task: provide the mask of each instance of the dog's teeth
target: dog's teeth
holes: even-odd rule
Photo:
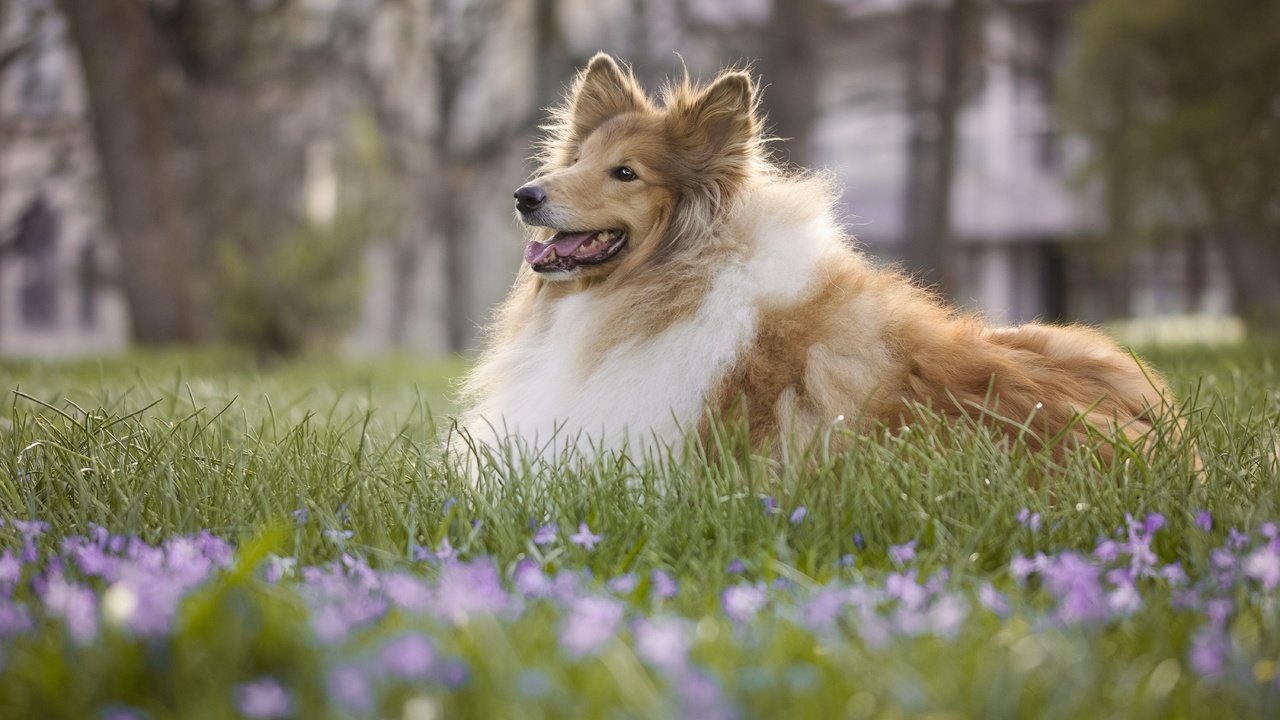
[[[607,241],[610,237],[610,231],[601,231],[596,234],[594,242],[602,242]]]

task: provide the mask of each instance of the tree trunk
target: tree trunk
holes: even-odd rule
[[[958,144],[957,123],[963,104],[968,62],[978,37],[981,15],[980,0],[953,0],[944,14],[936,19],[942,25],[933,33],[934,11],[930,8],[918,7],[911,17],[917,31],[906,41],[912,44],[907,65],[907,110],[911,125],[908,153],[908,176],[904,206],[905,255],[908,265],[920,280],[949,298],[955,294],[954,259],[952,249],[951,206]]]
[[[161,86],[161,60],[145,5],[134,0],[59,0],[82,63],[111,226],[119,247],[123,270],[120,281],[131,319],[133,339],[143,345],[204,340],[206,335],[198,320],[196,290],[190,259],[191,242],[174,173],[174,140]]]
[[[1280,334],[1280,285],[1275,278],[1280,265],[1280,243],[1266,236],[1266,231],[1255,227],[1245,228],[1239,223],[1220,222],[1216,233],[1220,242],[1233,288],[1236,310],[1250,330],[1272,335]]]
[[[813,159],[813,129],[817,114],[817,99],[825,4],[822,0],[795,0],[787,3],[776,2],[772,20],[766,27],[759,69],[765,88],[763,99],[773,135],[782,140],[771,147],[781,161],[803,167],[809,166]]]

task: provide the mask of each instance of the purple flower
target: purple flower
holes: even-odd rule
[[[1139,610],[1143,604],[1142,598],[1133,584],[1126,583],[1118,586],[1107,595],[1107,603],[1111,612],[1124,616],[1130,615]]]
[[[517,565],[513,573],[514,585],[519,592],[527,597],[539,597],[547,595],[551,588],[551,581],[534,560],[522,559]]]
[[[978,594],[978,600],[981,605],[991,612],[999,616],[1003,616],[1009,612],[1009,605],[1006,597],[1001,593],[989,582],[985,582],[979,587]]]
[[[900,545],[890,545],[888,551],[890,559],[896,564],[903,565],[910,562],[916,558],[916,550],[917,540],[912,540],[908,542]]]
[[[1249,544],[1249,536],[1233,527],[1229,531],[1227,542],[1228,547],[1235,550],[1240,550],[1246,548]]]
[[[1244,558],[1243,570],[1246,575],[1259,582],[1263,589],[1267,591],[1274,590],[1280,583],[1280,555],[1268,547],[1264,547],[1253,552]]]
[[[597,535],[592,533],[586,522],[580,522],[578,533],[572,534],[569,539],[572,543],[583,547],[589,552],[593,551],[596,545],[603,539],[603,535]]]
[[[293,715],[293,701],[289,693],[273,678],[265,678],[236,687],[236,704],[241,714],[249,718],[262,719],[286,718]]]
[[[384,645],[378,657],[378,665],[382,672],[397,678],[408,680],[421,680],[427,678],[435,662],[435,652],[430,642],[423,635],[409,634],[391,641]]]
[[[430,608],[433,598],[429,587],[420,579],[408,573],[398,572],[384,575],[382,579],[382,590],[386,597],[398,608],[417,613],[424,613]]]
[[[1260,529],[1261,535],[1269,540],[1273,540],[1280,536],[1280,526],[1273,522],[1267,522],[1262,525]]]
[[[770,495],[762,498],[761,500],[765,513],[771,515],[779,513],[774,496]]]
[[[733,620],[737,622],[745,622],[753,618],[765,605],[767,601],[767,596],[762,583],[749,584],[744,582],[726,589],[722,596],[722,605],[725,613]]]
[[[356,665],[346,664],[334,668],[328,675],[328,690],[334,700],[340,705],[348,710],[360,713],[366,712],[372,709],[374,701],[373,695],[368,678]]]
[[[638,620],[633,627],[637,655],[648,664],[663,671],[673,674],[682,670],[686,665],[691,634],[687,622],[676,618],[665,617],[661,618]]]
[[[807,514],[807,508],[804,506],[799,506],[790,514],[789,520],[791,524],[797,524],[803,521]]]
[[[860,532],[855,532],[852,537],[853,543],[856,549],[860,551],[864,550],[866,545],[865,540],[863,536]]]
[[[21,579],[22,569],[22,564],[13,554],[11,550],[6,549],[0,556],[0,585],[12,585],[17,583]]]
[[[1147,515],[1143,522],[1143,530],[1149,535],[1155,533],[1165,526],[1166,522],[1166,518],[1160,513],[1152,512]]]
[[[502,614],[518,609],[517,599],[509,595],[503,588],[496,568],[490,559],[481,559],[466,563],[460,562],[443,565],[436,588],[436,612],[442,617],[454,623],[463,623],[476,614]]]
[[[1017,520],[1022,526],[1034,532],[1038,531],[1041,527],[1041,515],[1039,512],[1031,513],[1028,508],[1024,507],[1017,513]]]
[[[1233,610],[1233,602],[1228,599],[1220,598],[1207,601],[1206,607],[1206,615],[1210,621],[1210,624],[1216,627],[1224,627]]]
[[[736,558],[727,565],[726,570],[727,574],[740,574],[745,572],[745,565],[741,559]]]
[[[653,594],[660,598],[670,598],[675,596],[677,592],[677,583],[669,574],[661,570],[655,570],[652,575],[652,580]]]
[[[90,588],[67,581],[60,572],[54,572],[41,581],[37,589],[46,610],[51,616],[63,618],[74,641],[82,645],[92,640],[97,632],[97,619],[98,611],[96,595]]]
[[[293,510],[290,513],[294,520],[296,525],[303,525],[307,523],[309,518],[309,510],[304,507]]]
[[[323,531],[323,536],[327,539],[337,544],[341,547],[344,541],[353,537],[354,533],[352,530],[341,530],[330,528]]]
[[[913,573],[909,575],[905,573],[892,573],[885,580],[885,590],[889,597],[897,600],[905,607],[913,610],[923,605],[928,598],[929,592],[917,582]]]
[[[1194,522],[1197,527],[1206,532],[1212,531],[1213,526],[1213,520],[1211,514],[1206,510],[1200,510],[1196,513]]]
[[[1066,623],[1103,619],[1107,614],[1107,605],[1099,578],[1100,570],[1074,553],[1064,553],[1048,563],[1041,571],[1050,590],[1059,600],[1059,618]]]
[[[434,559],[440,562],[450,562],[457,559],[457,553],[452,546],[447,535],[441,541],[434,552]]]
[[[32,627],[32,622],[30,614],[25,605],[4,597],[0,597],[0,637],[11,635],[26,631]]]
[[[631,593],[638,586],[638,581],[634,573],[626,573],[626,574],[616,577],[608,581],[606,585],[610,591],[616,594],[623,595]]]
[[[533,537],[534,544],[541,546],[555,541],[558,531],[557,525],[553,523],[540,525]]]
[[[1189,654],[1189,663],[1196,672],[1205,677],[1212,678],[1219,676],[1224,669],[1228,648],[1228,640],[1222,631],[1208,627],[1204,627],[1197,632],[1192,641],[1192,645]]]
[[[574,600],[570,605],[569,612],[562,625],[559,637],[561,646],[572,656],[579,657],[597,650],[612,637],[623,616],[624,609],[622,604],[610,598],[596,597],[584,597]]]

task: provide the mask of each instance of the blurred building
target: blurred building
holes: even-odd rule
[[[110,279],[113,251],[96,187],[97,162],[85,114],[83,91],[75,59],[66,43],[64,23],[53,10],[52,0],[28,0],[12,3],[0,29],[0,52],[12,50],[0,81],[0,354],[28,356],[58,356],[122,349],[127,338],[124,306]]]
[[[348,78],[338,71],[304,96],[289,121],[305,150],[306,181],[291,192],[312,220],[333,218],[338,200],[365,181],[344,162],[341,113],[372,113],[389,153],[399,223],[369,242],[365,271],[368,288],[347,348],[368,355],[395,349],[437,354],[452,345],[475,345],[476,334],[450,332],[460,302],[463,324],[480,325],[505,293],[521,255],[519,234],[511,216],[510,191],[521,182],[547,87],[554,95],[568,80],[568,65],[601,48],[633,61],[646,83],[678,71],[681,62],[705,78],[721,66],[754,56],[753,45],[789,5],[777,0],[568,0],[500,3],[471,47],[449,50],[427,2],[350,4],[310,0],[300,4],[312,20],[342,13],[361,14],[361,34],[347,32],[323,47],[359,72]],[[1003,0],[984,2],[974,69],[964,86],[951,210],[958,299],[1000,322],[1066,318],[1100,321],[1126,315],[1230,311],[1228,285],[1214,253],[1178,239],[1134,253],[1106,248],[1098,206],[1069,183],[1083,152],[1054,127],[1055,79],[1070,47],[1070,15],[1084,0]],[[127,316],[113,282],[116,261],[106,224],[80,72],[52,0],[8,0],[0,24],[0,318],[0,354],[57,355],[118,349],[127,343]],[[921,23],[946,6],[944,0],[826,0],[819,52],[811,163],[837,172],[844,184],[846,220],[868,251],[890,262],[903,259],[912,155],[933,131],[913,106],[914,92],[931,81],[917,61],[939,51]],[[455,224],[441,222],[435,196],[447,186]],[[547,8],[554,9],[555,38],[537,35]],[[475,57],[457,73],[441,68],[464,50]],[[333,30],[319,20],[301,27],[322,35]],[[440,92],[441,77],[459,84],[452,95]],[[452,96],[450,113],[440,107],[444,96]]]
[[[1070,17],[1086,0],[1008,0],[982,3],[982,22],[973,71],[964,88],[965,103],[957,121],[958,144],[951,214],[958,300],[1000,322],[1021,322],[1039,318],[1100,322],[1117,317],[1192,312],[1229,313],[1230,288],[1219,258],[1206,248],[1197,253],[1183,237],[1133,253],[1106,248],[1099,205],[1073,183],[1072,173],[1084,159],[1085,148],[1059,132],[1053,119],[1057,79],[1070,48]],[[922,82],[913,55],[940,51],[919,45],[937,41],[921,31],[922,9],[937,13],[946,3],[915,0],[845,0],[830,7],[831,28],[826,37],[815,155],[844,179],[848,221],[868,250],[892,262],[903,258],[908,179],[913,131],[928,137],[930,129],[913,127],[911,84]]]

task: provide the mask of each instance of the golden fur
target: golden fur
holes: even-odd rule
[[[1145,434],[1166,390],[1161,379],[1094,329],[1033,324],[998,330],[954,311],[898,273],[872,267],[833,220],[834,193],[824,177],[786,173],[765,160],[755,82],[744,72],[726,71],[704,88],[685,80],[666,88],[657,104],[647,97],[627,70],[602,53],[576,78],[565,105],[553,112],[534,182],[547,193],[546,226],[531,227],[531,239],[545,241],[557,230],[620,229],[629,237],[622,251],[606,262],[545,278],[525,265],[499,315],[487,350],[465,384],[471,408],[465,420],[473,431],[483,423],[533,439],[531,427],[576,422],[574,417],[552,418],[557,411],[585,415],[579,431],[629,425],[633,438],[657,422],[652,400],[672,383],[671,408],[680,429],[700,428],[704,409],[744,415],[754,446],[766,452],[788,437],[802,441],[841,416],[861,429],[909,424],[923,407],[950,418],[972,417],[1010,434],[1026,433],[1034,444],[1085,442],[1092,431],[1121,432],[1133,439]],[[623,164],[635,170],[635,182],[614,181],[609,173]],[[531,398],[543,373],[556,392]],[[648,417],[617,416],[629,407],[650,408]],[[645,377],[650,368],[696,379]],[[688,352],[689,363],[670,356]],[[581,391],[586,399],[564,398]]]

